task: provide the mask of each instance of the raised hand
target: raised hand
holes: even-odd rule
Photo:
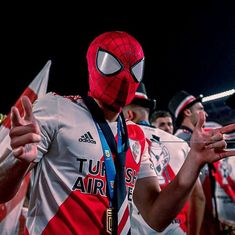
[[[24,114],[22,118],[17,107],[12,107],[11,112],[11,125],[12,129],[11,129],[9,134],[11,139],[11,145],[13,153],[14,156],[18,159],[29,163],[32,162],[36,159],[38,151],[37,150],[37,144],[40,140],[41,139],[40,134],[40,129],[38,124],[32,112],[32,104],[28,97],[27,96],[23,96],[21,101],[23,106]]]
[[[192,137],[190,143],[192,150],[199,153],[200,159],[202,164],[207,163],[211,163],[230,156],[235,156],[235,150],[226,150],[227,145],[225,141],[224,136],[223,134],[231,132],[235,130],[235,124],[228,125],[220,128],[214,129],[210,131],[206,131],[203,129],[203,125],[205,121],[205,117],[201,111],[199,114],[199,119],[197,124],[195,128],[194,129]]]

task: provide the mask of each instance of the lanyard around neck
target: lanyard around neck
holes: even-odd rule
[[[114,161],[112,154],[112,152],[100,127],[98,123],[95,122],[99,135],[101,142],[103,151],[105,167],[106,171],[106,175],[108,191],[108,195],[110,199],[110,207],[112,207],[112,204],[114,196],[114,187],[116,175],[116,169]],[[121,127],[121,120],[119,116],[117,124],[118,141],[117,148],[118,154],[122,152],[123,150],[122,140]]]
[[[101,142],[103,151],[106,171],[106,177],[108,188],[108,194],[112,203],[113,201],[113,196],[116,177],[117,172],[121,166],[125,165],[125,154],[128,148],[129,144],[127,136],[127,129],[124,117],[122,113],[118,116],[117,127],[118,143],[116,143],[115,138],[110,127],[105,119],[102,111],[92,97],[86,96],[88,97],[84,97],[84,100],[91,113],[97,128]],[[117,160],[113,161],[112,152],[117,156]],[[116,167],[116,162],[119,167]]]

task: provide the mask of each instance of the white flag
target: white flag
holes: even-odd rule
[[[30,175],[27,175],[22,183],[21,187],[17,193],[14,198],[7,202],[0,205],[0,235],[16,235],[20,234],[19,229],[22,232],[20,221],[24,222],[20,217],[29,182]],[[47,90],[51,61],[48,61],[46,64],[38,74],[24,91],[18,99],[15,105],[19,110],[22,116],[23,110],[21,102],[21,96],[28,96],[32,103],[38,98],[43,96],[46,94]],[[10,148],[10,141],[9,132],[11,127],[10,112],[3,122],[0,128],[0,156],[3,156],[5,151]]]

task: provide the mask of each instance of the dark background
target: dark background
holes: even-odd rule
[[[87,2],[87,6],[81,6],[77,3],[63,2],[52,6],[42,2],[32,5],[2,7],[1,11],[2,15],[0,20],[1,36],[0,44],[1,70],[1,86],[2,98],[0,102],[0,112],[8,113],[11,106],[48,60],[53,60],[50,72],[48,91],[54,91],[64,95],[75,94],[86,94],[87,88],[87,78],[86,51],[91,41],[99,34],[111,30],[122,30],[127,31],[137,38],[142,45],[145,53],[146,61],[144,81],[150,98],[156,98],[158,109],[165,109],[169,100],[177,90],[183,89],[196,96],[200,94],[206,96],[235,87],[235,6],[232,1],[215,1],[199,3],[169,2],[155,4],[131,2],[127,6],[125,2],[117,2],[97,3]]]

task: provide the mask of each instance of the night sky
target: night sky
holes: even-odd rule
[[[63,95],[76,94],[86,94],[87,88],[87,78],[86,51],[93,38],[101,33],[111,30],[122,30],[130,33],[137,38],[142,45],[145,53],[146,60],[144,81],[146,85],[148,96],[156,99],[158,108],[166,108],[169,100],[177,90],[183,89],[196,96],[200,94],[208,95],[235,87],[235,5],[226,1],[213,2],[194,5],[183,4],[179,5],[170,5],[170,2],[143,7],[139,5],[134,8],[121,6],[113,11],[114,5],[107,10],[102,6],[83,9],[74,5],[59,5],[49,8],[46,4],[44,7],[30,6],[25,11],[9,8],[5,9],[9,14],[1,20],[1,83],[6,85],[1,85],[2,94],[8,92],[2,98],[0,104],[0,112],[7,113],[18,97],[41,69],[48,60],[52,60],[48,91],[54,91]],[[88,17],[80,16],[84,12]]]

